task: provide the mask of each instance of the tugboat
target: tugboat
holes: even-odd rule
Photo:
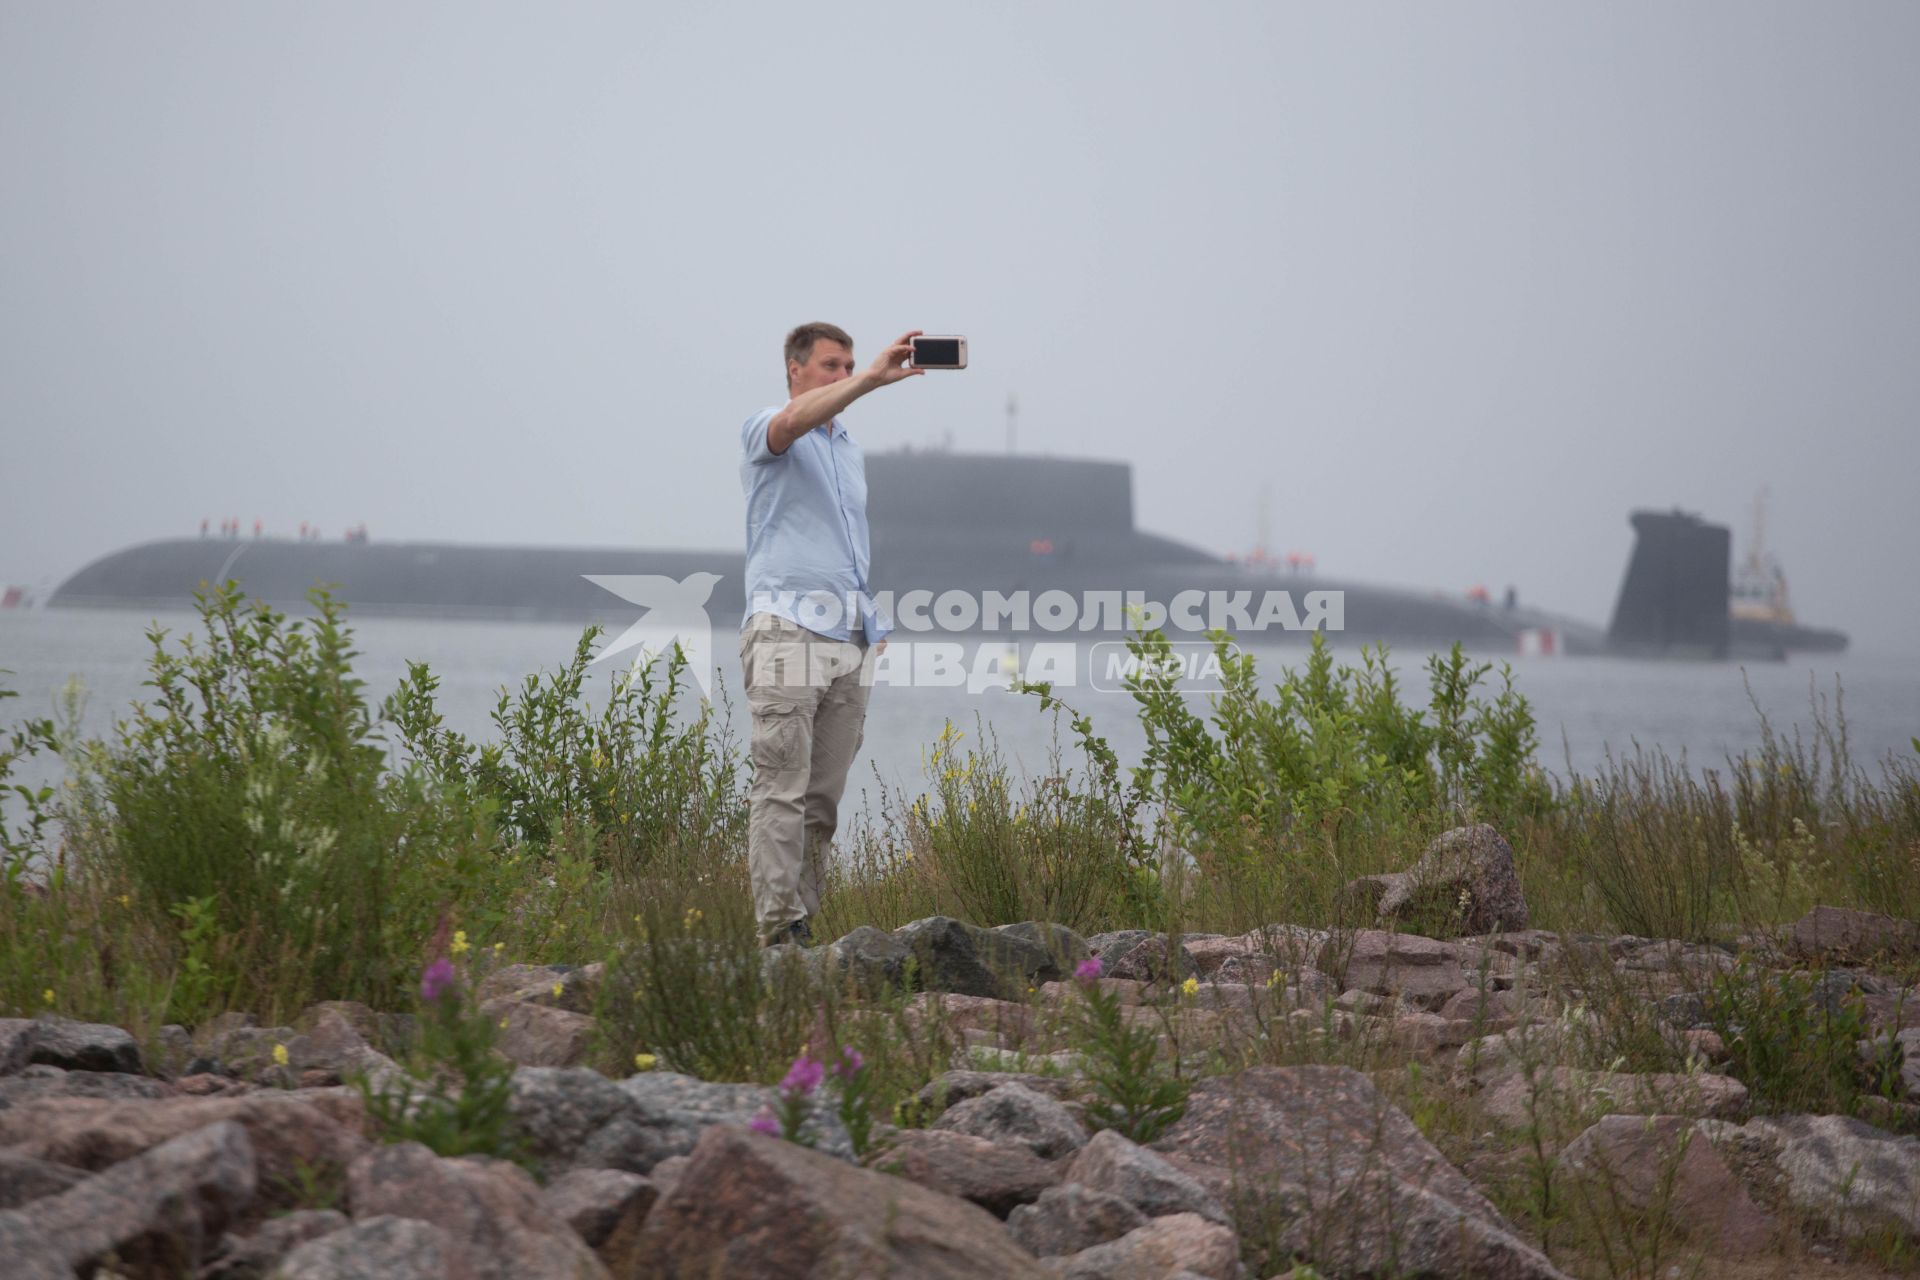
[[[1847,648],[1848,638],[1843,632],[1800,625],[1790,604],[1788,584],[1782,565],[1765,545],[1765,512],[1767,493],[1764,487],[1755,497],[1751,530],[1744,556],[1731,575],[1728,606],[1731,643],[1737,652],[1781,658],[1792,652],[1839,652]]]

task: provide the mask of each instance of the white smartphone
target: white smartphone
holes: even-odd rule
[[[912,351],[909,363],[911,367],[929,369],[965,369],[968,362],[968,343],[964,336],[919,336],[911,339]]]

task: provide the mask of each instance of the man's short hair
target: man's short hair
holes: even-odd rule
[[[784,351],[784,360],[804,366],[809,362],[815,342],[824,339],[841,344],[851,352],[854,346],[852,338],[846,331],[835,325],[824,322],[812,322],[795,327],[786,337]],[[783,372],[787,368],[783,362]]]

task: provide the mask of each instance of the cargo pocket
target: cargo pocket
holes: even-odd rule
[[[801,705],[785,701],[770,701],[754,706],[751,757],[756,772],[764,774],[806,769],[809,761],[811,724]]]

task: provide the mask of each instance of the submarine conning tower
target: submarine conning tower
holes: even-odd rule
[[[866,460],[869,522],[894,529],[935,528],[970,531],[983,527],[1053,529],[1083,533],[1131,534],[1134,530],[1131,467],[1123,462],[1012,455],[900,452],[870,453]]]
[[[1672,512],[1636,511],[1629,517],[1637,537],[1608,632],[1609,648],[1634,656],[1692,656],[1724,660],[1729,654],[1728,580],[1731,561],[1730,530],[1676,509]]]

